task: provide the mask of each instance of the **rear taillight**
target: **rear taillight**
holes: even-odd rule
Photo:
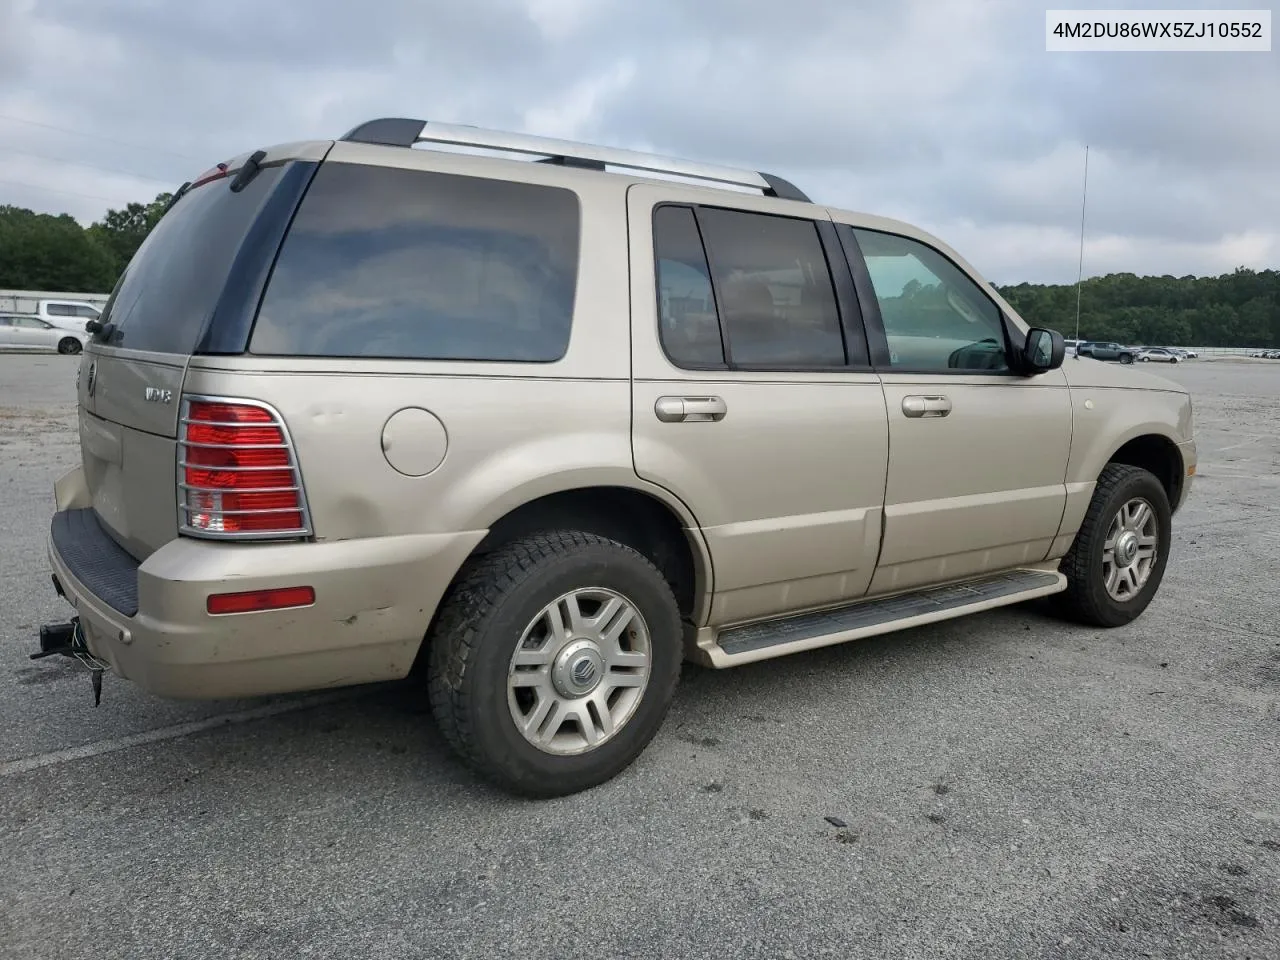
[[[301,477],[293,447],[282,419],[269,406],[251,401],[190,397],[183,399],[178,444],[179,498],[180,527],[184,534],[231,539],[262,539],[300,537],[311,533]]]

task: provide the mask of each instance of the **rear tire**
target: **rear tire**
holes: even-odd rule
[[[428,689],[433,713],[445,741],[473,771],[511,792],[538,797],[562,796],[586,789],[615,777],[638,757],[661,726],[673,697],[683,658],[682,627],[672,587],[650,561],[629,546],[596,535],[573,531],[551,531],[514,541],[470,562],[446,597],[429,639]]]
[[[1121,626],[1135,620],[1147,607],[1158,590],[1168,560],[1171,528],[1171,511],[1166,491],[1152,473],[1134,466],[1113,463],[1106,466],[1099,477],[1085,519],[1060,567],[1068,580],[1068,590],[1052,598],[1052,609],[1063,617],[1094,626],[1109,628]]]
[[[1135,361],[1131,354],[1122,354],[1119,361],[1123,364],[1131,364]]]
[[[58,343],[57,352],[63,355],[75,355],[81,353],[82,349],[82,345],[80,341],[73,337],[68,337],[63,339]]]

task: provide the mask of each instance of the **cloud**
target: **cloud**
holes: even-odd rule
[[[1091,146],[1086,272],[1211,273],[1237,266],[1273,267],[1280,256],[1280,189],[1272,173],[1280,145],[1280,73],[1275,54],[1065,54],[1044,52],[1044,10],[1015,0],[903,0],[890,4],[865,0],[645,0],[363,0],[224,0],[217,4],[185,4],[171,0],[0,0],[0,200],[93,220],[109,205],[145,199],[230,155],[273,142],[333,136],[372,116],[404,115],[584,139],[754,167],[786,176],[823,203],[911,220],[939,234],[1000,282],[1074,280],[1084,144]],[[8,115],[72,130],[80,136],[3,119]],[[81,163],[34,163],[15,150]]]

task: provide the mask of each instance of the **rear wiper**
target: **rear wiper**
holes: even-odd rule
[[[230,192],[241,192],[258,173],[261,169],[261,161],[267,157],[266,151],[258,150],[249,157],[240,168],[230,185]]]

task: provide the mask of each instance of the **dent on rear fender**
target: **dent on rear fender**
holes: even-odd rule
[[[630,434],[601,431],[568,435],[561,433],[495,451],[492,456],[476,462],[466,473],[451,476],[446,494],[439,503],[440,511],[462,529],[485,529],[513,510],[541,497],[569,490],[601,486],[625,487],[639,489],[638,478],[631,466]]]

